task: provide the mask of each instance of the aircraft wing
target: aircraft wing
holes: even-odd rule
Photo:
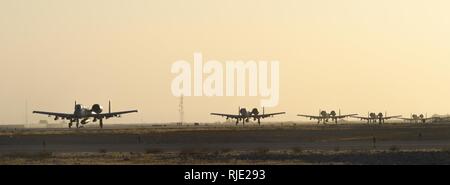
[[[340,119],[348,117],[353,117],[359,114],[349,114],[347,115],[342,115],[334,116],[339,119]]]
[[[227,119],[231,118],[234,119],[241,118],[244,116],[240,115],[227,114],[217,113],[211,113],[211,115],[226,117]]]
[[[38,111],[33,111],[34,114],[42,114],[50,116],[53,116],[65,119],[70,119],[74,117],[74,115],[73,114],[61,113],[52,112]]]
[[[397,118],[400,119],[407,121],[415,121],[428,120],[432,120],[435,118],[419,118],[415,119],[411,118]]]
[[[120,115],[124,114],[135,113],[139,111],[137,110],[130,110],[128,111],[124,111],[116,112],[106,113],[96,114],[92,115],[92,117],[101,118],[105,118],[107,119],[113,117],[120,117]]]
[[[272,117],[276,115],[286,114],[284,113],[286,112],[277,112],[279,113],[274,113],[259,115],[256,116],[262,118]]]
[[[392,119],[395,118],[399,118],[403,116],[400,115],[395,116],[383,117],[384,120]]]
[[[308,115],[299,114],[296,116],[304,117],[312,119],[320,119],[323,117],[318,116],[314,116]]]
[[[363,120],[367,120],[372,119],[374,118],[367,117],[355,116],[351,116],[349,117],[357,118]]]

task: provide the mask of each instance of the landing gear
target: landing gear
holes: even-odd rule
[[[261,120],[262,119],[258,118],[258,125],[261,126]]]
[[[68,125],[69,128],[73,127],[72,126],[72,122],[69,122]]]
[[[76,128],[79,128],[79,119],[76,119]]]
[[[99,121],[100,128],[103,128],[103,120],[101,118]]]

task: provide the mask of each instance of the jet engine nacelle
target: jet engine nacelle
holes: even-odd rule
[[[259,112],[257,108],[254,108],[251,113],[253,115],[259,115]]]
[[[334,117],[338,114],[335,113],[337,112],[335,111],[334,110],[330,112],[330,116],[333,117]]]
[[[374,113],[370,113],[369,116],[371,118],[377,118],[377,115]]]
[[[379,118],[383,118],[384,117],[383,113],[380,112],[377,116]]]
[[[239,114],[245,116],[248,115],[248,113],[246,109],[245,108],[241,108],[243,109],[240,109],[239,113],[241,113]]]
[[[91,109],[91,111],[96,112],[94,113],[100,114],[102,112],[103,108],[103,107],[98,104],[94,104]]]

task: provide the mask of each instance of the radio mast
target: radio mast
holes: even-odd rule
[[[28,102],[29,101],[25,100],[25,123],[27,126],[28,122]]]
[[[182,126],[182,125],[184,121],[184,104],[183,106],[184,102],[183,103],[184,99],[183,101],[184,98],[182,94],[180,97],[179,110],[180,120],[178,124],[176,125],[181,126]]]

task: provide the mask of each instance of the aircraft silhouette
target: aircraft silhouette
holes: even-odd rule
[[[264,119],[268,117],[272,117],[276,115],[286,114],[284,113],[286,112],[282,112],[266,114],[263,107],[263,113],[261,114],[259,114],[259,112],[257,108],[252,109],[252,111],[247,111],[247,109],[243,108],[239,108],[238,114],[231,114],[215,113],[211,113],[211,115],[226,117],[227,121],[229,119],[236,119],[236,126],[241,120],[244,126],[245,122],[249,122],[251,118],[252,119],[255,121],[258,121],[259,126],[261,123],[261,119]]]
[[[367,120],[368,123],[377,123],[377,119],[378,121],[378,123],[381,124],[385,122],[385,120],[387,120],[395,118],[399,118],[402,116],[400,115],[394,116],[390,116],[388,117],[384,115],[381,112],[377,114],[373,112],[372,113],[368,113],[368,116],[366,117],[352,116],[352,117],[361,119],[362,120]]]
[[[431,120],[434,118],[428,118],[428,117],[423,115],[423,114],[418,115],[416,114],[411,114],[410,118],[398,118],[400,119],[411,122],[411,123],[413,122],[417,123],[419,122],[426,123],[427,120]]]
[[[331,121],[334,121],[337,125],[338,120],[341,119],[348,117],[355,116],[359,114],[353,114],[341,115],[341,111],[339,109],[339,115],[336,114],[336,110],[335,112],[334,110],[329,113],[328,113],[325,111],[319,111],[319,115],[318,116],[308,115],[298,114],[297,116],[303,117],[310,118],[310,120],[316,119],[317,120],[319,125],[321,121],[322,122],[325,124],[331,119]]]
[[[73,122],[76,122],[76,127],[79,128],[80,124],[84,125],[88,123],[90,118],[93,118],[93,122],[96,122],[98,119],[100,128],[103,128],[103,119],[108,119],[112,117],[119,117],[123,114],[138,112],[137,110],[133,110],[116,112],[111,112],[111,102],[109,101],[108,113],[102,113],[103,109],[99,104],[94,104],[90,109],[80,104],[77,104],[75,100],[74,112],[72,113],[44,112],[46,111],[33,111],[33,113],[38,114],[42,114],[50,116],[55,116],[54,120],[58,120],[60,118],[64,120],[65,119],[70,121],[68,125],[69,128],[71,128]]]

